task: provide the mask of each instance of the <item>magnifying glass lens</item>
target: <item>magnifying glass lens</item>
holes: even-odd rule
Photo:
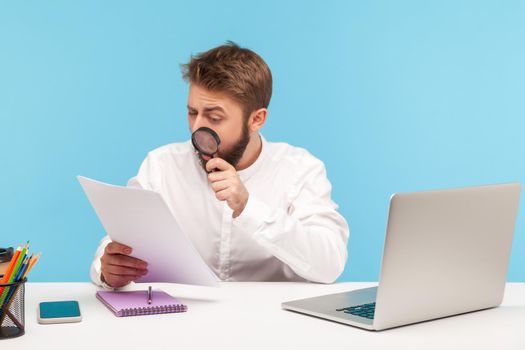
[[[201,127],[195,131],[192,135],[192,141],[193,145],[197,151],[204,155],[212,157],[218,152],[220,141],[219,137],[216,132],[209,128]]]

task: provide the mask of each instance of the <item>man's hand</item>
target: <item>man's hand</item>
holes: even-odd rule
[[[106,247],[103,255],[101,258],[101,279],[110,286],[116,288],[122,287],[144,275],[147,273],[147,263],[139,259],[129,256],[132,251],[131,247],[115,242],[110,242]]]
[[[228,206],[233,210],[233,216],[234,218],[240,215],[244,209],[248,201],[249,193],[240,179],[235,168],[231,164],[220,158],[211,158],[206,164],[206,169],[210,172],[208,175],[208,179],[217,198],[221,201],[227,201]]]

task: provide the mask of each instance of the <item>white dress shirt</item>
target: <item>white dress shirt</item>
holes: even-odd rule
[[[128,181],[128,186],[136,186],[155,191],[161,194],[178,222],[205,261],[222,281],[311,281],[325,283],[333,283],[343,271],[347,258],[348,225],[343,217],[336,211],[337,206],[331,199],[331,185],[327,178],[324,164],[304,149],[281,143],[267,142],[261,135],[262,149],[256,161],[249,167],[237,173],[250,194],[245,208],[238,217],[232,219],[232,211],[225,201],[218,201],[190,142],[169,144],[154,150],[147,155],[137,175]],[[100,259],[110,239],[107,235],[102,240],[96,253],[91,269],[91,279],[100,286]]]

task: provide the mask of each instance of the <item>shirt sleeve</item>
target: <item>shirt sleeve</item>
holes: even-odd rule
[[[333,283],[343,271],[347,258],[347,246],[349,231],[346,221],[337,211],[337,206],[331,199],[331,185],[327,177],[324,163],[312,157],[307,164],[299,167],[301,169],[295,179],[294,187],[289,195],[291,204],[287,211],[280,208],[271,207],[255,196],[250,195],[246,206],[241,215],[234,219],[235,224],[245,229],[258,243],[269,251],[277,258],[289,266],[296,274],[310,281],[324,283]]]
[[[133,187],[151,190],[158,192],[160,191],[162,171],[161,171],[159,163],[155,158],[149,154],[142,163],[136,176],[132,177],[127,183],[127,187]]]

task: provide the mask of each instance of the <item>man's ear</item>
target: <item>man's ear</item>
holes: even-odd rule
[[[265,124],[268,112],[266,108],[260,108],[260,109],[253,111],[251,115],[250,116],[248,124],[249,130],[251,132],[255,132],[260,130],[263,126]]]

